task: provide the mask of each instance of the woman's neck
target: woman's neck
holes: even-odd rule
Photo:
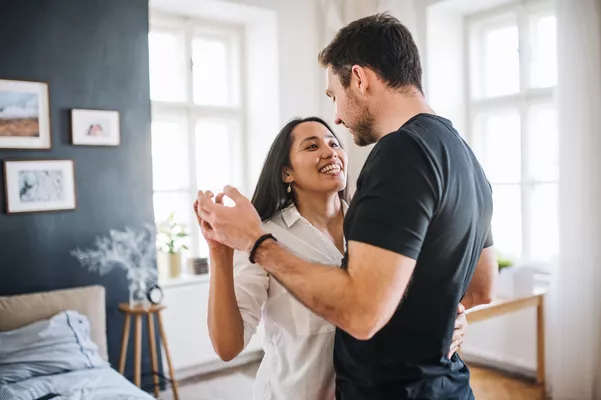
[[[312,193],[296,192],[296,206],[300,214],[314,226],[320,230],[325,229],[330,230],[332,223],[336,223],[341,216],[342,205],[340,197],[338,193],[323,195]]]

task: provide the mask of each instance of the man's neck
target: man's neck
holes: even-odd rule
[[[421,113],[436,114],[433,110],[427,103],[422,93],[415,89],[410,92],[404,92],[386,90],[382,93],[380,101],[372,112],[375,120],[374,130],[378,135],[378,140],[392,132],[396,131],[409,120],[413,117]]]
[[[300,214],[318,229],[330,229],[331,224],[335,222],[341,215],[342,204],[338,193],[324,195],[320,195],[315,193],[307,193],[300,191],[296,193],[297,199],[296,206]]]

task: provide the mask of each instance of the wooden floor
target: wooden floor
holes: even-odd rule
[[[470,366],[471,374],[471,385],[475,395],[476,400],[545,400],[544,387],[526,379],[509,376],[495,371]]]
[[[180,400],[248,400],[253,388],[254,379],[259,363],[252,363],[241,367],[233,368],[213,374],[193,378],[180,382]],[[471,374],[471,384],[476,400],[545,400],[544,392],[542,387],[528,380],[485,369],[470,366]],[[169,390],[160,396],[160,400],[172,400],[173,398]]]

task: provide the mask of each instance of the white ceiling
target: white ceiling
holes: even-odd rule
[[[149,0],[149,9],[183,15],[187,15],[208,18],[225,21],[225,22],[242,24],[254,19],[259,19],[265,16],[265,10],[244,4],[246,2],[238,0],[227,1],[221,0]],[[261,3],[259,0],[254,3]]]
[[[447,10],[462,14],[470,14],[508,4],[517,2],[514,0],[427,0],[430,7],[434,7],[438,10]]]

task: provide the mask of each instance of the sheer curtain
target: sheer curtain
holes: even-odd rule
[[[554,283],[551,293],[554,307],[550,310],[554,321],[551,340],[553,344],[548,359],[548,364],[552,374],[551,387],[552,398],[556,400],[578,400],[601,399],[601,162],[601,0],[556,0],[558,31],[558,77],[557,96],[559,115],[560,143],[560,258],[554,274]]]

